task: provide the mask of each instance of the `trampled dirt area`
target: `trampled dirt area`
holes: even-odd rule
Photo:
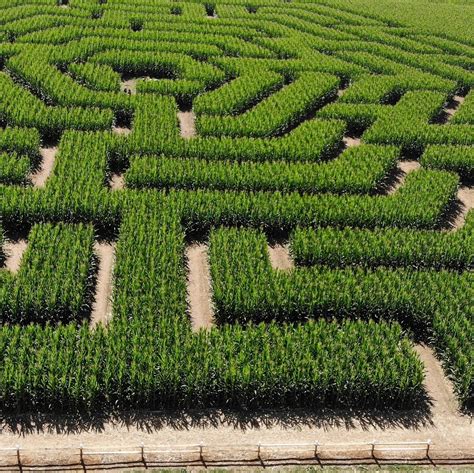
[[[58,151],[58,146],[53,146],[55,147],[40,148],[40,152],[42,159],[40,166],[30,177],[33,186],[38,187],[44,187],[48,178],[53,170],[56,155]]]
[[[290,257],[288,244],[275,244],[268,246],[268,250],[271,264],[274,269],[287,270],[294,268],[294,263]]]
[[[131,95],[135,95],[136,93],[136,88],[137,78],[131,77],[124,77],[122,81],[121,82],[121,87],[120,85],[121,91],[122,91]]]
[[[8,270],[14,273],[18,272],[21,262],[22,257],[27,247],[27,241],[23,239],[21,239],[14,241],[6,241],[3,246],[3,248],[5,255],[4,267]]]
[[[98,258],[98,266],[95,299],[92,309],[91,318],[91,326],[94,327],[101,322],[104,326],[108,323],[111,316],[112,308],[111,300],[112,292],[112,276],[114,261],[114,245],[107,243],[96,243],[94,247],[95,253]]]
[[[211,287],[208,258],[207,257],[207,245],[195,243],[189,246],[186,251],[186,256],[188,267],[188,292],[187,296],[192,326],[195,331],[202,329],[207,329],[214,325],[212,304],[211,299]]]
[[[395,176],[395,180],[392,185],[388,190],[388,195],[393,194],[400,189],[403,185],[405,181],[407,174],[416,170],[420,169],[420,165],[418,161],[409,160],[405,161],[399,161],[397,168],[397,175]]]
[[[460,205],[459,211],[452,225],[453,230],[458,229],[463,226],[468,212],[474,208],[474,188],[465,186],[461,186],[458,191],[457,196],[458,201]]]
[[[178,118],[180,125],[180,131],[181,137],[186,138],[190,138],[196,136],[195,121],[195,116],[193,112],[189,111],[182,111],[178,113]]]

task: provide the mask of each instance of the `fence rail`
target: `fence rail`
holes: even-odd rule
[[[105,468],[109,465],[120,464],[134,466],[171,465],[175,464],[180,466],[200,464],[204,466],[228,462],[244,462],[248,464],[254,463],[263,466],[267,463],[292,460],[299,463],[314,463],[322,466],[323,462],[344,460],[353,463],[402,462],[406,463],[423,461],[434,463],[433,459],[448,460],[437,455],[432,458],[433,445],[430,439],[421,441],[385,442],[375,440],[362,443],[323,443],[318,441],[301,443],[277,443],[211,444],[201,443],[178,445],[147,445],[143,444],[133,447],[105,446],[101,448],[88,447],[81,445],[64,447],[24,448],[19,445],[0,448],[0,470],[16,468],[20,471],[39,469],[46,465],[62,466],[66,469],[79,466],[84,470],[88,468]],[[467,458],[467,463],[474,463],[474,454]],[[452,460],[457,461],[463,458],[458,456]]]

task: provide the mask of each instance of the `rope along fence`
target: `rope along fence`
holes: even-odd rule
[[[321,443],[317,441],[310,443],[284,443],[230,444],[214,445],[202,443],[179,445],[142,445],[135,447],[110,447],[94,448],[81,445],[66,447],[24,448],[19,445],[0,449],[0,470],[10,471],[14,468],[20,471],[34,470],[45,466],[50,467],[93,469],[116,465],[142,466],[147,467],[163,465],[176,466],[199,465],[204,467],[218,465],[235,465],[240,464],[262,466],[288,463],[313,464],[320,465],[341,462],[365,464],[370,463],[440,463],[474,463],[474,454],[465,456],[459,451],[452,451],[432,444],[431,440],[408,442],[379,442],[374,440],[367,443]]]

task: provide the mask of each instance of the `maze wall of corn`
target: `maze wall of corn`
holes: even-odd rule
[[[460,408],[472,408],[474,396],[474,137],[474,39],[467,30],[456,36],[403,22],[341,1],[221,0],[214,2],[153,0],[0,0],[0,411],[62,411],[103,409],[252,408],[302,407],[412,409],[425,403],[424,366],[415,348],[421,343],[432,349],[452,383]]]

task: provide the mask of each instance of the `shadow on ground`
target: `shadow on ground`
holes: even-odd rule
[[[76,434],[87,431],[102,432],[106,425],[134,428],[150,434],[164,428],[173,428],[177,430],[186,430],[192,428],[208,428],[231,427],[242,430],[266,428],[277,426],[281,428],[296,429],[303,427],[319,429],[343,428],[347,430],[376,428],[382,430],[392,428],[418,429],[432,425],[430,409],[431,401],[427,397],[417,409],[400,411],[390,410],[357,410],[325,409],[316,410],[302,409],[254,410],[223,410],[217,409],[170,411],[139,411],[103,412],[62,414],[46,413],[0,413],[0,432],[4,430],[20,435],[39,433]]]

